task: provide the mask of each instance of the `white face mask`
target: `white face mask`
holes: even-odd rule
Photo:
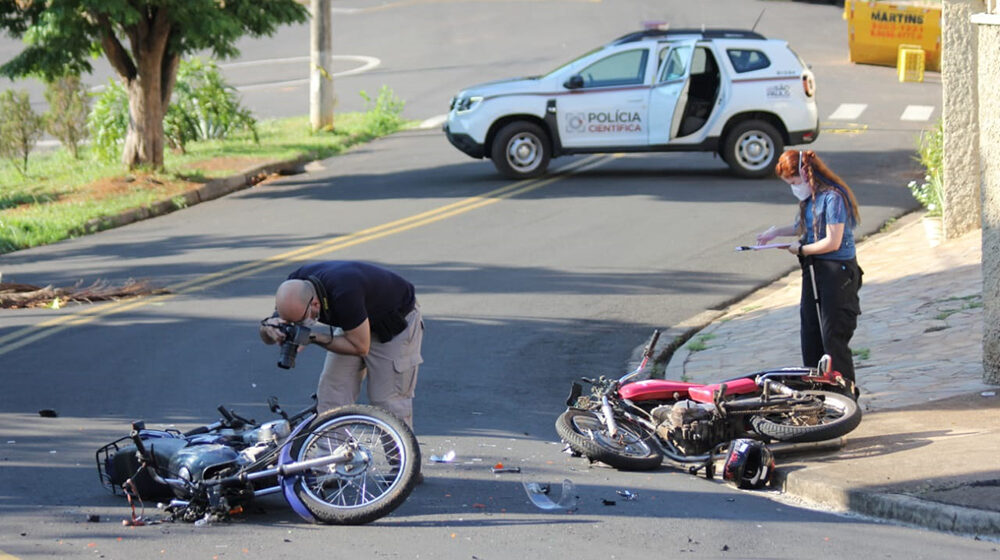
[[[797,199],[801,201],[805,200],[811,196],[812,192],[810,187],[808,184],[800,182],[801,183],[795,183],[790,185],[793,194]]]

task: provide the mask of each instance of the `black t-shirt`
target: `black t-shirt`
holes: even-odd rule
[[[390,313],[412,307],[415,299],[414,286],[399,275],[376,265],[354,261],[326,261],[306,265],[291,273],[287,279],[317,280],[326,292],[326,301],[321,300],[320,322],[347,330],[355,329],[367,318],[373,323]]]

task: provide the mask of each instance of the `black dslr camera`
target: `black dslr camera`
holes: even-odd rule
[[[279,361],[277,363],[278,367],[285,369],[289,369],[295,367],[295,361],[299,346],[309,344],[311,329],[302,325],[291,323],[283,323],[275,326],[284,334],[285,338],[280,347]]]

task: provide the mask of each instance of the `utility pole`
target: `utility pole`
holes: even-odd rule
[[[332,73],[332,40],[331,11],[330,0],[311,0],[311,13],[312,11],[310,50],[310,122],[313,130],[329,129],[333,127],[334,88]]]

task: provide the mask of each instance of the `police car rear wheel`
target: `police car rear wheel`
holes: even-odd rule
[[[759,178],[771,175],[784,146],[781,135],[772,125],[764,121],[752,120],[740,124],[733,128],[726,138],[723,150],[723,156],[725,160],[737,175],[750,178]]]
[[[492,145],[491,156],[493,162],[498,171],[509,178],[520,179],[539,176],[546,171],[551,155],[548,136],[542,128],[532,123],[523,121],[517,121],[505,125],[497,134]]]

